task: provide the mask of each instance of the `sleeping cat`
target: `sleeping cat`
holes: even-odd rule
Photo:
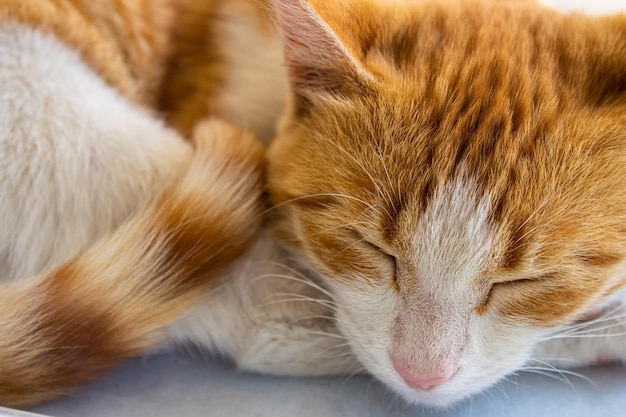
[[[282,374],[305,374],[370,372],[410,402],[443,405],[478,392],[535,359],[558,366],[626,360],[625,284],[626,198],[626,16],[596,18],[561,14],[529,1],[274,0],[271,6],[247,1],[178,1],[169,15],[171,35],[156,102],[170,124],[187,137],[208,114],[221,116],[269,138],[286,89],[287,102],[266,159],[266,183],[271,206],[255,243],[225,270],[214,267],[216,245],[232,255],[217,264],[222,267],[244,249],[251,235],[242,226],[258,217],[257,158],[246,153],[249,140],[222,124],[203,124],[194,136],[221,138],[215,154],[200,146],[188,171],[184,151],[178,166],[165,173],[155,161],[152,189],[128,193],[131,218],[108,237],[62,267],[25,283],[3,286],[0,351],[0,404],[25,404],[49,398],[166,339],[174,343],[193,343],[231,356],[240,368]],[[67,38],[46,36],[33,29],[9,27],[10,37],[26,31],[36,37],[12,55],[42,57]],[[145,242],[144,226],[161,217],[163,204],[171,201],[185,218],[146,228],[164,235]],[[233,237],[213,231],[215,210],[226,219],[242,201],[249,205],[236,220]],[[121,91],[82,51],[82,59],[109,84],[99,87]],[[225,155],[243,177],[212,167]],[[168,182],[174,184],[161,200],[137,209],[142,199],[154,200]],[[241,191],[218,198],[234,184],[242,191],[251,183],[249,200]],[[59,214],[64,227],[79,233],[70,215]],[[164,268],[152,267],[173,253],[177,260]],[[200,207],[186,214],[184,202],[191,200]],[[201,288],[211,288],[199,299],[192,297]],[[125,92],[125,111],[134,98]],[[48,48],[36,49],[42,35]],[[21,113],[9,121],[20,127]],[[159,126],[160,138],[173,134]],[[0,66],[0,78],[10,70]],[[102,120],[102,130],[114,125]]]

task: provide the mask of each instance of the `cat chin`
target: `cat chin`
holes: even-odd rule
[[[426,392],[414,390],[404,387],[400,390],[394,389],[395,392],[409,404],[414,405],[423,405],[441,408],[449,407],[453,405],[475,393],[475,392],[468,393],[460,392],[456,393],[436,392]]]
[[[503,378],[519,369],[529,358],[528,350],[514,354],[504,359],[486,362],[479,360],[466,361],[456,376],[446,383],[429,391],[412,388],[405,384],[397,374],[384,366],[366,366],[374,376],[381,381],[391,390],[409,404],[414,405],[422,405],[443,408],[452,406],[499,383]]]
[[[426,391],[409,387],[393,369],[392,364],[386,364],[384,360],[378,361],[368,355],[357,355],[371,375],[380,381],[389,389],[410,405],[422,405],[442,408],[451,406],[495,384],[503,377],[515,369],[490,369],[490,372],[484,372],[478,373],[478,369],[487,369],[487,366],[473,366],[471,371],[461,372],[450,381],[430,391]]]
[[[445,385],[428,392],[411,388],[403,384],[387,384],[389,388],[411,405],[422,405],[440,408],[450,407],[496,384],[502,378],[495,378],[491,381],[479,381],[472,384],[467,383],[463,384],[454,384],[449,386]],[[453,385],[461,385],[461,387],[456,387]]]

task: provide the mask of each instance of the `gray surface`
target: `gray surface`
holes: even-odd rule
[[[158,417],[162,416],[193,417],[199,416],[224,417],[251,416],[258,417],[307,417],[311,416],[372,417],[426,416],[439,417],[595,417],[626,417],[626,367],[615,366],[586,369],[582,371],[593,383],[574,376],[567,376],[572,384],[538,375],[522,374],[492,389],[450,409],[437,410],[421,407],[409,407],[379,384],[366,376],[335,378],[284,378],[238,373],[227,364],[180,354],[138,359],[69,398],[37,408],[32,411],[62,417],[145,416]]]

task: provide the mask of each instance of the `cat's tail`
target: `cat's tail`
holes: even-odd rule
[[[0,287],[0,406],[19,406],[37,403],[65,393],[72,387],[97,377],[121,360],[140,354],[160,341],[160,329],[182,316],[201,292],[214,284],[222,271],[246,249],[253,239],[260,220],[262,185],[262,148],[253,138],[223,123],[212,121],[200,127],[196,134],[197,147],[185,174],[152,205],[140,211],[113,233],[79,256],[46,275]]]

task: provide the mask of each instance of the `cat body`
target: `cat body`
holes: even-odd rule
[[[0,4],[0,214],[0,270],[4,283],[0,292],[0,401],[3,405],[30,404],[58,396],[71,387],[94,378],[124,358],[136,355],[162,342],[161,328],[184,315],[200,294],[213,285],[227,265],[243,253],[251,243],[260,221],[262,184],[262,147],[254,138],[220,121],[197,122],[193,134],[194,146],[155,116],[158,89],[166,67],[170,37],[158,34],[172,26],[164,2],[16,1]]]
[[[48,97],[63,97],[66,108],[77,90],[91,127],[68,128],[72,119],[60,103],[33,113],[62,121],[63,129],[43,143],[62,137],[90,139],[84,132],[97,132],[88,143],[110,146],[115,152],[94,151],[70,154],[73,161],[98,159],[100,187],[92,182],[73,184],[69,201],[98,187],[103,193],[74,210],[81,215],[60,211],[47,231],[19,207],[36,207],[36,219],[50,207],[70,207],[58,192],[38,206],[21,202],[20,185],[46,175],[18,176],[19,182],[1,187],[16,194],[2,218],[14,230],[10,241],[41,242],[42,249],[8,250],[7,277],[28,277],[73,258],[102,237],[101,242],[57,270],[3,287],[1,316],[0,375],[13,375],[0,384],[2,404],[33,403],[93,377],[117,361],[163,343],[192,343],[232,357],[240,368],[278,374],[305,375],[369,371],[409,401],[440,405],[472,395],[535,359],[560,366],[626,359],[624,250],[626,243],[624,195],[626,120],[626,18],[562,15],[530,1],[282,1],[182,1],[130,3],[126,14],[104,9],[107,2],[49,2],[75,8],[108,39],[112,53],[42,24],[51,18],[18,18],[25,8],[9,8],[1,30],[13,42],[26,42],[19,53],[0,41],[0,50],[18,62],[26,55],[44,62],[47,48],[59,48],[74,56],[56,67],[59,75],[64,64],[101,80],[74,87],[50,69],[50,84],[72,90]],[[25,317],[59,317],[42,328],[63,328],[69,313],[104,318],[125,324],[102,333],[120,349],[104,356],[85,334],[77,356],[100,359],[79,361],[71,369],[60,349],[73,339],[37,340],[33,335],[46,333],[31,322],[29,338],[10,330]],[[159,238],[146,241],[143,225],[160,218],[161,203],[178,192],[183,194],[170,211],[183,213],[187,197],[198,203],[182,220],[163,227],[163,242],[188,242],[182,248],[191,252],[164,272],[142,273],[165,252]],[[265,214],[266,228],[250,243],[258,213],[258,148],[222,124],[201,124],[208,115],[216,115],[253,130],[268,143],[282,114],[267,156],[267,189],[272,206]],[[126,44],[127,34],[148,33],[137,26],[122,31],[114,23],[125,22],[149,3],[159,23],[153,49]],[[24,356],[14,375],[4,369],[22,341],[38,340],[43,360]],[[10,105],[10,97],[29,97],[22,88],[0,98],[11,126],[22,127],[23,107]],[[102,311],[54,309],[39,311],[40,305],[80,306],[108,292]],[[28,67],[0,65],[0,77],[15,88]],[[68,178],[85,178],[94,165],[58,161],[51,166],[68,168]],[[94,90],[109,94],[114,110],[98,113],[102,106],[87,105]],[[151,126],[107,134],[107,129],[134,124],[111,117],[116,112]],[[212,212],[227,219],[236,212],[232,233],[213,230]],[[194,152],[179,135],[214,138]],[[215,266],[212,244],[225,246],[229,255]],[[54,238],[63,231],[74,246],[58,249]],[[156,107],[177,133],[162,126],[149,110]],[[47,166],[26,153],[20,168]],[[24,194],[38,202],[50,181]],[[65,275],[90,277],[84,291]],[[226,165],[213,166],[224,156],[235,165],[236,178]],[[28,301],[40,293],[62,304]],[[63,282],[64,291],[40,291],[55,282]],[[580,331],[597,338],[563,338]],[[85,326],[68,329],[68,335],[85,333]],[[99,207],[118,211],[93,217]],[[0,142],[7,147],[14,137],[5,133]],[[24,108],[35,108],[47,100],[37,99]],[[46,77],[35,73],[28,82],[39,82]],[[166,298],[174,307],[155,308]],[[24,133],[23,143],[40,143]],[[181,293],[168,290],[183,281]],[[144,155],[120,160],[112,155]],[[139,170],[136,161],[145,160],[148,167]],[[249,209],[233,211],[243,200]],[[195,218],[201,224],[180,228]],[[132,53],[149,51],[142,60]],[[71,181],[58,179],[60,190]]]

